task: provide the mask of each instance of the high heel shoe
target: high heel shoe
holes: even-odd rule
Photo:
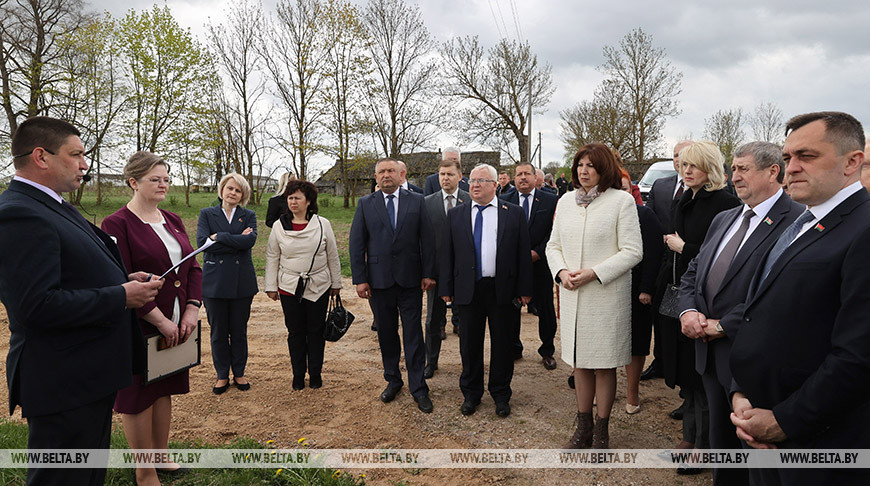
[[[252,384],[248,383],[239,383],[234,376],[233,380],[233,384],[241,391],[246,391],[250,389]]]

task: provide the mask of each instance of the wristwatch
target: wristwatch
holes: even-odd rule
[[[723,328],[719,322],[718,321],[715,327],[716,331],[723,333],[725,332]]]

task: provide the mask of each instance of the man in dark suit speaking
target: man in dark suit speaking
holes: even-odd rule
[[[488,388],[496,404],[496,414],[503,418],[510,414],[511,383],[514,366],[511,351],[512,329],[520,307],[528,303],[532,294],[532,270],[528,230],[521,208],[512,204],[498,201],[495,194],[497,173],[492,166],[481,164],[471,171],[470,188],[471,202],[460,205],[448,212],[448,222],[445,234],[445,258],[441,259],[439,292],[446,302],[452,301],[460,316],[460,351],[463,368],[460,380],[460,387],[464,396],[461,412],[464,416],[473,414],[483,395],[483,346],[487,320],[490,326],[491,356]]]
[[[112,409],[116,391],[132,383],[134,336],[141,338],[132,310],[153,300],[163,281],[148,281],[145,273],[127,275],[117,248],[108,235],[89,223],[59,194],[79,189],[87,166],[79,131],[67,122],[46,117],[33,117],[22,123],[13,136],[12,147],[15,177],[0,199],[0,297],[7,310],[11,334],[6,366],[10,412],[19,404],[29,426],[28,449],[109,449]],[[79,469],[29,468],[27,476],[28,483],[49,484],[103,484],[106,469]]]
[[[536,174],[535,168],[529,163],[519,163],[515,169],[515,185],[518,191],[512,191],[501,197],[501,199],[521,207],[527,222],[531,249],[530,255],[533,266],[533,297],[532,304],[536,306],[541,344],[538,350],[543,366],[549,370],[555,369],[557,365],[554,355],[554,338],[557,326],[553,295],[554,283],[546,260],[545,249],[550,237],[558,196],[535,188]],[[520,340],[520,320],[517,320],[513,338],[513,350],[515,357],[522,354],[523,346]]]
[[[789,192],[794,200],[807,205],[807,210],[786,228],[760,263],[745,303],[724,317],[719,323],[732,340],[731,356],[733,421],[739,437],[755,448],[870,449],[870,332],[870,297],[870,196],[860,185],[859,176],[864,159],[864,135],[862,126],[854,117],[837,111],[797,115],[786,124],[788,137],[782,150]],[[753,484],[870,484],[868,469],[760,469],[750,472]],[[732,325],[739,329],[735,337],[730,336]]]
[[[751,142],[737,148],[732,165],[732,179],[743,205],[720,213],[712,221],[698,255],[690,264],[681,281],[680,300],[682,333],[695,341],[695,369],[701,375],[709,406],[710,444],[712,449],[739,449],[740,444],[730,419],[729,392],[732,380],[729,364],[731,341],[740,329],[716,326],[719,319],[745,300],[747,287],[761,259],[783,231],[803,212],[804,206],[789,199],[780,186],[785,175],[780,146],[766,142]],[[748,478],[744,469],[716,468],[714,472],[714,484],[746,484]]]
[[[400,188],[401,170],[398,161],[388,158],[377,161],[375,177],[380,190],[359,199],[350,232],[349,247],[353,282],[360,298],[371,299],[384,368],[384,377],[388,384],[380,396],[381,401],[388,403],[394,399],[403,385],[399,364],[402,349],[399,341],[398,321],[401,314],[402,333],[410,390],[421,411],[431,414],[433,407],[423,375],[426,358],[421,326],[422,291],[435,287],[435,259],[434,236],[424,204],[424,196]]]

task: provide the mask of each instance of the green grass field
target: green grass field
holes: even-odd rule
[[[355,476],[330,469],[284,469],[266,468],[262,469],[244,468],[227,468],[223,469],[193,469],[187,474],[173,481],[164,481],[164,484],[183,486],[242,485],[293,485],[356,486],[365,484],[364,476]],[[0,449],[26,449],[27,437],[27,425],[2,419],[0,423]],[[238,438],[226,445],[216,445],[199,442],[177,441],[170,441],[170,449],[266,449],[266,447],[252,439]],[[105,485],[131,485],[135,484],[135,469],[108,469]],[[0,468],[0,485],[21,485],[25,483],[26,469]],[[111,449],[125,449],[129,447],[123,434],[116,429],[111,436]]]
[[[348,237],[355,208],[342,208],[343,198],[327,195],[318,195],[319,214],[331,222],[336,236],[343,276],[350,276],[350,264],[348,250]],[[192,243],[195,248],[195,236],[199,212],[202,208],[217,204],[216,193],[190,193],[190,207],[186,206],[183,188],[172,187],[166,200],[161,204],[160,208],[178,214],[183,220]],[[92,192],[85,192],[82,198],[81,212],[88,219],[98,225],[106,217],[120,208],[130,200],[130,191],[125,188],[115,188],[104,192],[102,205],[95,205],[96,194]],[[268,197],[264,194],[261,205],[250,204],[246,207],[257,212],[258,229],[258,239],[252,251],[253,261],[257,274],[263,276],[265,269],[265,253],[270,231],[265,225],[265,219]]]

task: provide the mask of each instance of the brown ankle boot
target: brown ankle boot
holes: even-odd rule
[[[589,448],[592,442],[593,436],[593,423],[592,412],[584,413],[578,412],[575,419],[575,423],[576,429],[568,443],[563,447],[566,449],[582,449]]]
[[[594,427],[592,442],[592,449],[609,449],[609,417],[605,418],[597,417]]]

